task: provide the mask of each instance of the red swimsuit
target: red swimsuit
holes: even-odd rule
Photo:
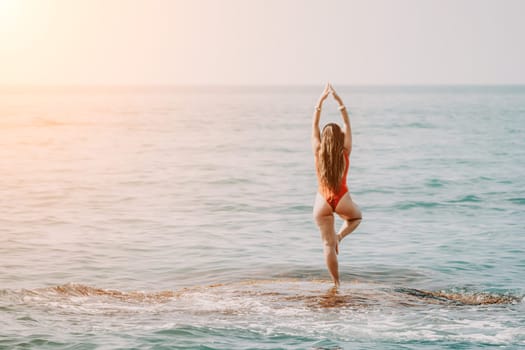
[[[346,164],[345,170],[343,175],[342,182],[340,186],[340,190],[336,193],[329,189],[321,185],[319,170],[317,172],[319,187],[319,191],[324,197],[328,203],[332,208],[334,212],[340,200],[348,191],[347,183],[346,179],[349,168],[349,155],[346,149],[343,153],[345,158]],[[316,165],[318,170],[317,163]]]

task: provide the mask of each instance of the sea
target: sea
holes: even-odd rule
[[[354,142],[348,179],[351,196],[363,212],[362,224],[341,243],[338,258],[342,284],[335,290],[324,262],[321,237],[311,215],[317,187],[310,137],[313,111],[324,86],[142,86],[0,87],[0,349],[525,349],[525,86],[334,86],[349,111]],[[330,96],[323,105],[321,124],[342,121],[335,101]]]

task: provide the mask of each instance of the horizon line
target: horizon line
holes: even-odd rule
[[[325,83],[306,83],[302,84],[296,83],[287,84],[279,83],[263,83],[259,84],[241,83],[209,83],[205,84],[191,83],[172,83],[168,84],[154,83],[59,83],[51,83],[47,84],[37,83],[0,83],[0,88],[126,88],[189,88],[226,87],[244,87],[249,88],[272,87],[315,87],[324,86]],[[354,83],[331,83],[335,86],[344,87],[516,87],[525,86],[525,83]]]

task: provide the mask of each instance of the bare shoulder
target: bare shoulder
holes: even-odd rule
[[[317,147],[319,148],[313,150],[314,163],[316,168],[318,167],[319,161],[319,151],[320,147]]]
[[[316,140],[314,137],[312,140],[312,149],[315,159],[316,157],[317,159],[320,148],[321,145],[319,140]]]
[[[351,134],[352,133],[343,131],[344,137],[344,149],[347,154],[350,155],[352,148],[352,143]]]

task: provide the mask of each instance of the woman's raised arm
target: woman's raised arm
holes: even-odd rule
[[[331,84],[327,83],[324,90],[321,95],[317,104],[314,111],[312,123],[312,133],[311,137],[312,147],[314,154],[315,155],[319,149],[321,140],[320,137],[320,132],[319,123],[321,114],[321,110],[323,102],[327,98],[330,93],[330,85]]]
[[[345,106],[342,100],[339,96],[335,91],[332,85],[330,83],[330,91],[335,99],[339,105],[339,110],[340,110],[344,125],[345,140],[344,141],[344,148],[350,153],[352,149],[352,136],[350,120]]]

